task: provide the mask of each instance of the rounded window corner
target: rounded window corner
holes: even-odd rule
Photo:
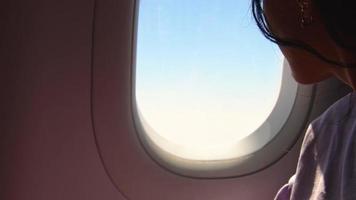
[[[173,154],[165,150],[157,144],[157,140],[165,140],[159,137],[157,133],[158,138],[152,138],[152,133],[155,134],[154,131],[140,114],[136,102],[133,103],[134,118],[137,134],[142,145],[147,153],[158,165],[171,172],[181,176],[196,178],[204,178],[208,179],[215,178],[225,178],[243,176],[252,174],[262,170],[276,162],[286,153],[285,149],[291,149],[296,142],[305,126],[305,120],[308,116],[313,96],[313,86],[301,86],[297,84],[291,76],[290,70],[287,62],[284,62],[282,81],[279,97],[271,113],[264,123],[251,134],[247,137],[243,139],[239,145],[243,146],[244,152],[237,153],[234,158],[217,160],[198,160],[186,159]]]

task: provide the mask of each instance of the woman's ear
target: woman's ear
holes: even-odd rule
[[[329,58],[337,59],[336,53],[332,42],[320,20],[319,16],[315,9],[311,9],[314,11],[309,11],[307,15],[313,15],[313,22],[307,26],[302,26],[301,8],[297,0],[265,0],[264,7],[266,16],[270,26],[270,30],[279,38],[287,40],[297,41],[309,45],[323,55]],[[332,76],[333,74],[331,70],[334,66],[331,65],[319,59],[305,50],[294,47],[284,46],[280,45],[280,49],[287,59],[292,69],[293,76],[297,82],[304,84],[310,84],[322,81]]]
[[[274,34],[280,38],[297,40],[304,41],[308,38],[313,37],[314,40],[319,36],[314,34],[326,33],[325,29],[320,19],[320,15],[314,4],[313,5],[312,0],[265,0],[263,5],[266,18],[270,29]]]

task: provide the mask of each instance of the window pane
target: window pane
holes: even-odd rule
[[[265,122],[275,105],[279,94],[282,75],[282,56],[275,46],[262,37],[253,20],[249,9],[250,1],[222,0],[140,0],[137,46],[136,81],[136,95],[137,107],[141,118],[150,127],[151,131],[146,130],[147,135],[164,150],[183,158],[197,160],[218,160],[232,158],[238,142],[252,133]]]

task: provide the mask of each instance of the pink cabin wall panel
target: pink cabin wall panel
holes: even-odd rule
[[[120,190],[132,200],[225,200],[246,199],[250,200],[271,199],[280,185],[284,183],[294,170],[298,149],[294,149],[278,163],[265,170],[250,176],[223,180],[202,180],[186,178],[173,174],[161,168],[147,156],[138,141],[132,119],[131,98],[132,76],[132,42],[135,5],[135,0],[97,0],[95,24],[95,31],[93,36],[94,0],[5,0],[0,7],[0,94],[0,199],[8,200],[82,200],[112,200],[125,199],[118,190]],[[93,102],[94,124],[91,118],[91,73],[92,47],[94,47]],[[93,125],[95,129],[100,151],[96,148]],[[105,171],[103,163],[108,170],[108,175]],[[104,162],[100,161],[99,152]]]
[[[107,199],[118,200],[123,199],[111,184],[104,171],[97,153],[92,132],[90,114],[90,78],[93,5],[93,0],[33,0],[29,1],[13,0],[3,0],[0,7],[0,128],[0,199],[5,200],[90,200]]]

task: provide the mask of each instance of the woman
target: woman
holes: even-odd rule
[[[273,42],[277,43],[290,64],[294,78],[298,83],[309,84],[318,82],[334,76],[346,83],[355,91],[356,87],[356,0],[252,0],[253,14],[258,26],[266,37]],[[280,200],[288,199],[299,200],[319,199],[336,200],[347,200],[356,199],[356,109],[352,109],[356,103],[356,92],[352,92],[335,103],[317,119],[310,124],[304,139],[295,175],[290,179],[289,183],[281,188],[275,199]]]

